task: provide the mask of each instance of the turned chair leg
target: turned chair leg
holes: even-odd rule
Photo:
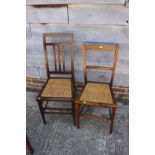
[[[77,124],[77,128],[80,128],[80,104],[75,104],[76,106],[76,112]]]
[[[33,149],[31,144],[27,135],[26,136],[26,145],[28,148],[30,152],[30,153],[34,153],[34,149]]]
[[[44,124],[46,124],[45,116],[43,110],[42,106],[42,102],[40,101],[38,101],[38,104],[40,111],[43,121]]]
[[[114,119],[115,117],[116,108],[112,108],[111,120],[110,129],[109,133],[111,134],[112,132]]]
[[[72,112],[74,125],[75,127],[76,125],[75,112],[75,104],[76,103],[72,102]]]

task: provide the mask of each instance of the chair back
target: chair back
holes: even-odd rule
[[[45,56],[45,62],[46,66],[47,76],[49,79],[51,76],[58,77],[68,75],[74,80],[74,43],[73,34],[67,33],[44,33],[43,36],[43,44]],[[67,65],[71,67],[69,67],[67,69]],[[51,65],[49,64],[52,63]]]
[[[84,82],[87,83],[87,71],[90,70],[96,70],[94,71],[98,70],[103,71],[103,70],[107,71],[111,71],[111,75],[110,84],[112,85],[113,83],[115,71],[117,61],[118,57],[119,46],[116,44],[83,44],[82,48],[83,54],[83,61],[84,77]],[[112,66],[108,67],[110,66],[101,66],[87,65],[87,52],[91,52],[90,51],[95,53],[96,52],[114,52],[113,55],[114,53],[113,59]],[[93,57],[93,53],[91,56]]]

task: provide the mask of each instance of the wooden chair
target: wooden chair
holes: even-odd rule
[[[45,57],[46,69],[48,78],[45,84],[42,89],[39,93],[36,99],[40,110],[44,125],[45,123],[46,125],[45,114],[72,114],[73,116],[74,126],[75,124],[75,117],[74,96],[74,45],[73,34],[59,33],[51,33],[49,34],[43,34],[43,42]],[[50,101],[62,101],[65,105],[67,101],[68,102],[71,102],[72,108],[54,108],[48,107],[49,100]],[[52,58],[49,57],[51,51],[51,53],[53,58],[53,66],[54,66],[51,70],[49,63],[50,63]],[[66,63],[67,56],[71,59]],[[56,41],[47,41],[50,39],[56,39]],[[68,63],[70,66],[70,68],[65,68]],[[58,41],[58,39],[64,41],[62,42]],[[65,48],[70,48],[66,51]],[[52,48],[50,52],[49,48]],[[67,53],[69,55],[65,56]]]
[[[112,87],[115,71],[115,69],[117,61],[119,47],[115,44],[100,44],[102,45],[94,44],[90,44],[88,45],[84,44],[82,48],[83,52],[83,61],[84,77],[85,85],[79,96],[78,98],[77,96],[75,103],[76,110],[77,127],[80,128],[80,118],[94,118],[99,120],[106,119],[110,120],[111,122],[110,129],[110,133],[112,133],[113,123],[117,106],[115,101],[114,96],[112,92]],[[94,53],[95,51],[100,52],[114,52],[113,54],[114,57],[113,64],[111,67],[101,66],[95,66],[87,65],[86,62],[86,53],[90,51]],[[100,70],[111,71],[111,78],[110,83],[93,82],[89,82],[87,79],[87,70],[96,70],[94,71]],[[80,106],[91,106],[100,107],[109,108],[109,112],[110,116],[108,117],[97,116],[91,115],[81,114]]]
[[[30,152],[30,153],[34,153],[34,150],[28,137],[26,133],[26,145]]]

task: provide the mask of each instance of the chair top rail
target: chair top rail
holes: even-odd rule
[[[64,46],[68,46],[66,45],[70,46],[71,44],[71,42],[46,42],[45,45],[48,46],[58,46],[56,45]]]
[[[84,48],[87,50],[100,50],[100,51],[104,50],[111,51],[115,51],[116,47],[116,44],[94,44],[88,45],[90,44],[86,45],[88,44],[84,44]]]

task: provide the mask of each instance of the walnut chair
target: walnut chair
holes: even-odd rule
[[[72,114],[73,116],[74,126],[75,124],[75,117],[74,96],[74,92],[75,88],[74,83],[74,45],[73,34],[59,33],[44,33],[43,36],[43,44],[45,56],[46,69],[47,75],[47,80],[45,84],[39,93],[36,99],[40,110],[44,125],[45,123],[46,125],[45,114]],[[62,107],[60,108],[48,107],[49,101],[63,102],[64,104],[71,103],[71,108],[66,108]],[[67,59],[69,56],[69,60]],[[50,63],[52,63],[51,67]],[[69,66],[67,69],[67,65]],[[59,41],[61,40],[62,42]]]
[[[30,141],[26,133],[26,145],[30,152],[30,153],[34,153],[34,150]]]
[[[115,115],[115,112],[117,107],[112,90],[112,86],[114,77],[115,71],[118,55],[119,46],[116,44],[84,44],[82,48],[83,54],[83,60],[84,78],[85,84],[79,96],[76,98],[75,103],[75,110],[77,122],[77,127],[80,128],[80,118],[94,118],[100,120],[107,119],[111,121],[110,128],[110,133],[112,133],[113,123]],[[93,58],[93,53],[98,52],[113,52],[113,59],[112,66],[110,67],[105,66],[101,66],[87,65],[86,60],[87,62],[87,52],[90,52],[91,50],[91,55]],[[96,71],[100,70],[105,71],[110,71],[111,73],[111,78],[109,83],[97,82],[92,82],[87,80],[87,74],[88,70]],[[81,114],[81,108],[82,110],[84,106],[92,106],[104,108],[109,108],[109,117],[92,115]]]

